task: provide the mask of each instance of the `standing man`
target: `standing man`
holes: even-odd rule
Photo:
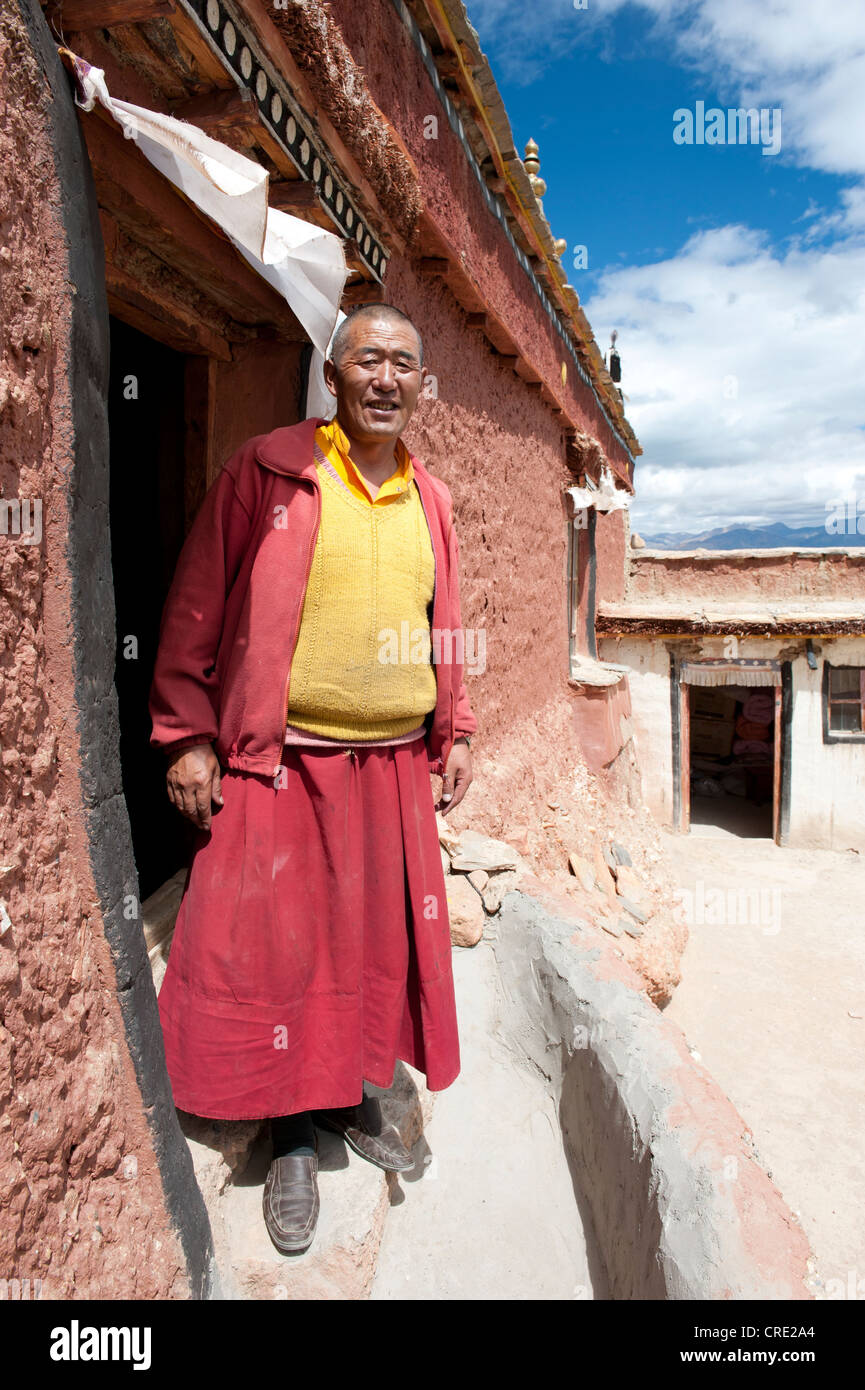
[[[432,1091],[452,1085],[460,1065],[447,906],[435,815],[459,805],[472,779],[469,741],[477,726],[464,686],[457,543],[449,490],[401,442],[421,388],[422,344],[412,321],[391,305],[356,308],[336,332],[324,377],[338,404],[332,423],[316,418],[251,439],[234,454],[211,487],[184,546],[164,611],[151,694],[152,743],[168,754],[167,794],[198,829],[159,1005],[175,1105],[199,1116],[228,1119],[270,1118],[274,1149],[262,1199],[267,1230],[282,1253],[304,1250],[313,1240],[319,1210],[317,1125],[334,1130],[370,1162],[391,1171],[412,1167],[411,1157],[362,1084],[391,1087],[397,1058],[422,1071]],[[434,808],[429,771],[443,774],[442,799]]]

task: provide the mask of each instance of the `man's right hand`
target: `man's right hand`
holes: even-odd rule
[[[222,807],[220,764],[210,742],[185,748],[177,752],[169,763],[166,779],[169,798],[179,811],[201,829],[208,830],[211,824],[211,802]]]

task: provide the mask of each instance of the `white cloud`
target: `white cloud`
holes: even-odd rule
[[[836,0],[820,4],[809,0],[700,0],[694,20],[678,30],[678,47],[744,104],[780,106],[783,111],[784,141],[800,163],[835,174],[865,176],[865,142],[862,138],[863,90],[865,86],[865,7],[860,0]],[[619,0],[598,0],[603,8],[618,7]]]
[[[801,523],[822,519],[826,502],[844,490],[865,485],[865,437],[862,384],[865,379],[865,247],[848,243],[833,250],[795,248],[779,255],[754,229],[732,226],[695,235],[677,256],[653,265],[607,271],[585,308],[600,342],[612,327],[619,329],[627,412],[646,454],[637,462],[635,523],[648,531],[701,529],[739,519]]]

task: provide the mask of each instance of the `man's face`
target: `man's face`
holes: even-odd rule
[[[337,420],[348,435],[363,444],[374,444],[396,439],[406,427],[415,408],[421,385],[418,336],[409,324],[383,317],[366,316],[353,325],[337,364],[329,360],[324,365],[325,382],[337,399]]]

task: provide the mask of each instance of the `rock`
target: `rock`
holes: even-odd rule
[[[440,845],[450,854],[454,853],[460,842],[460,836],[441,814],[437,811],[436,816],[437,827]]]
[[[164,941],[173,931],[183,893],[187,872],[185,868],[178,871],[145,900],[141,903],[141,913],[146,947],[149,953]]]
[[[531,851],[531,832],[529,826],[517,826],[509,830],[509,843],[519,854],[528,855]]]
[[[142,922],[154,988],[158,996],[164,979],[173,938],[174,928],[185,884],[186,870],[182,868],[142,903]]]
[[[601,851],[597,844],[594,849],[594,875],[597,886],[608,899],[615,899],[616,893],[615,881]]]
[[[608,869],[614,874],[617,866],[617,861],[610,847],[604,846],[602,850],[603,859]]]
[[[484,909],[490,914],[498,912],[501,906],[504,896],[518,885],[520,875],[514,871],[505,871],[496,874],[488,883],[482,894]]]
[[[482,937],[485,917],[483,904],[479,895],[463,875],[449,875],[446,881],[446,892],[451,940],[454,945],[464,947],[471,947],[476,945]]]
[[[610,847],[612,854],[617,866],[621,866],[632,867],[632,860],[628,851],[620,844],[616,842],[612,842]]]
[[[595,875],[592,867],[587,860],[573,852],[568,855],[568,865],[585,892],[591,892],[595,885]]]
[[[643,935],[643,928],[638,926],[624,918],[619,920],[626,933],[632,937],[636,938]]]
[[[450,872],[450,858],[445,848],[440,843],[440,850],[443,873],[447,876]]]
[[[633,868],[622,865],[617,868],[616,875],[616,882],[617,892],[621,895],[625,894],[635,901],[642,901],[646,895],[646,891],[640,877]]]
[[[244,1172],[255,1144],[265,1129],[267,1122],[262,1120],[246,1121],[230,1121],[209,1119],[178,1111],[178,1118],[192,1156],[196,1179],[206,1200],[221,1196],[228,1184],[236,1181]]]
[[[599,924],[603,930],[616,937],[620,937],[623,933],[623,928],[617,923],[608,919],[600,919]]]
[[[458,848],[450,852],[452,869],[464,872],[480,869],[490,872],[502,869],[514,869],[518,866],[519,856],[516,850],[504,842],[486,837],[474,831],[466,830],[460,836]]]
[[[489,874],[484,870],[480,869],[471,871],[468,875],[468,880],[481,896],[489,880]]]
[[[643,923],[648,922],[648,915],[638,904],[631,902],[627,897],[622,896],[619,901],[621,906],[633,916],[638,922]]]
[[[630,904],[636,906],[642,914],[640,921],[648,920],[654,910],[652,901],[647,888],[633,869],[625,866],[620,866],[617,872],[617,887],[620,903],[626,900]]]

